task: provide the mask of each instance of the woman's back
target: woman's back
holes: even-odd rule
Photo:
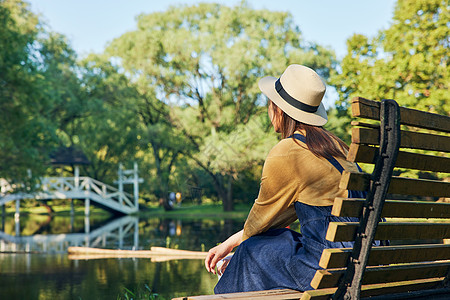
[[[327,242],[325,236],[329,221],[336,219],[331,214],[331,207],[336,197],[348,197],[348,191],[338,188],[342,170],[357,171],[357,166],[344,160],[348,148],[341,140],[322,128],[327,121],[326,111],[322,102],[326,87],[320,77],[310,68],[299,65],[290,65],[279,78],[268,76],[259,81],[260,90],[269,98],[268,114],[275,131],[281,134],[283,140],[273,147],[266,159],[263,170],[259,194],[253,205],[243,229],[230,237],[223,243],[210,250],[204,264],[208,271],[214,271],[217,261],[229,254],[235,246],[239,246],[216,287],[215,291],[220,293],[285,288],[301,290],[309,289],[312,277],[319,267],[318,263],[323,249],[329,247],[340,247],[348,245]],[[285,228],[297,219],[300,220],[302,234]]]

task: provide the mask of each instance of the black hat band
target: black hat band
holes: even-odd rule
[[[309,113],[313,113],[317,111],[319,107],[320,106],[312,106],[304,103],[290,96],[283,87],[279,78],[275,83],[275,88],[278,94],[288,103],[296,108]]]

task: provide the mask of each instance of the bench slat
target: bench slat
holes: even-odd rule
[[[420,262],[442,260],[450,260],[450,244],[430,244],[426,245],[389,246],[384,246],[372,247],[367,265],[370,266],[386,265],[391,264]],[[325,269],[346,267],[350,256],[352,252],[353,248],[334,248],[330,249],[325,249],[322,254],[319,264],[319,266]]]
[[[280,289],[276,290],[271,290],[248,292],[232,293],[213,295],[190,296],[188,297],[173,298],[173,300],[206,300],[229,299],[246,299],[250,300],[265,299],[300,299],[303,293],[301,292],[289,289]]]
[[[434,114],[404,107],[400,107],[401,124],[428,129],[447,132],[450,132],[450,118],[444,115]],[[352,113],[354,117],[366,118],[376,120],[380,120],[380,101],[375,101],[366,99],[359,97],[352,98]]]
[[[362,280],[362,284],[376,284],[403,281],[441,277],[445,277],[447,273],[450,264],[449,260],[444,262],[423,263],[417,264],[409,264],[394,266],[387,266],[367,267]],[[311,283],[311,286],[316,289],[335,287],[338,285],[340,279],[345,272],[345,268],[340,268],[338,269],[318,270],[315,275]]]
[[[351,121],[351,126],[355,126],[371,128],[378,129],[378,131],[380,127],[379,123],[373,124],[357,121]]]
[[[424,133],[405,131],[401,130],[401,141],[400,148],[407,148],[427,150],[437,151],[450,152],[450,137],[441,135],[436,135]],[[379,132],[377,129],[361,128],[352,128],[352,143],[358,144],[362,144],[379,145]]]
[[[450,238],[450,223],[405,223],[383,222],[378,224],[377,230],[375,234],[375,240],[408,240],[445,239]],[[354,240],[359,223],[357,222],[330,222],[326,236],[326,240],[335,242],[342,241],[352,241]]]
[[[401,151],[399,151],[395,166],[403,168],[437,172],[449,172],[450,168],[450,157],[437,156]],[[354,162],[367,163],[371,164],[375,163],[378,152],[378,148],[365,145],[353,144],[352,142],[347,156],[347,160]]]
[[[382,217],[413,218],[450,218],[450,203],[432,202],[423,202],[392,200],[386,200],[383,207],[382,213]],[[348,217],[359,217],[366,199],[358,198],[335,198],[331,213],[335,216]]]
[[[434,287],[444,280],[443,276],[440,278],[436,278],[417,280],[405,281],[389,283],[381,284],[363,285],[361,288],[361,297],[369,297],[388,294],[397,293],[409,292],[413,291],[430,289]],[[302,300],[328,300],[331,295],[333,295],[337,288],[328,288],[324,289],[305,291],[301,299]]]
[[[382,284],[363,285],[361,288],[361,297],[371,297],[381,295],[386,295],[394,293],[398,293],[411,292],[421,290],[431,289],[441,282],[442,282],[443,278],[430,278],[432,279],[414,280],[401,282],[397,282]],[[302,296],[301,300],[328,300],[331,295],[333,295],[337,288],[328,288],[324,289],[306,291]]]
[[[450,196],[450,182],[441,181],[424,179],[416,179],[401,177],[392,177],[387,193],[396,194],[438,197],[446,197]],[[344,171],[342,175],[339,187],[342,189],[355,190],[368,190],[370,182],[371,176],[370,174]]]

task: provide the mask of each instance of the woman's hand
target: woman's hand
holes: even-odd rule
[[[213,274],[217,274],[215,269],[217,262],[224,258],[237,246],[242,242],[243,230],[241,230],[228,238],[226,241],[219,245],[210,249],[207,256],[205,260],[205,266],[208,272],[212,272]]]
[[[205,266],[208,272],[213,272],[211,273],[216,274],[216,270],[215,269],[217,262],[224,258],[232,251],[234,247],[227,244],[229,243],[225,242],[223,243],[210,249],[207,256],[205,260]]]
[[[220,278],[223,274],[229,263],[233,255],[232,253],[221,260],[218,261],[217,266],[217,273],[219,277]]]

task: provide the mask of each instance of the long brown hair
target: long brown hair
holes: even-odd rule
[[[330,132],[324,129],[323,127],[306,124],[293,119],[278,107],[276,104],[269,100],[269,110],[273,105],[273,110],[275,122],[279,122],[282,138],[286,138],[293,135],[296,130],[304,130],[305,134],[307,148],[317,157],[329,158],[334,157],[346,158],[345,152],[350,148],[339,138]],[[297,144],[301,145],[295,140]]]

